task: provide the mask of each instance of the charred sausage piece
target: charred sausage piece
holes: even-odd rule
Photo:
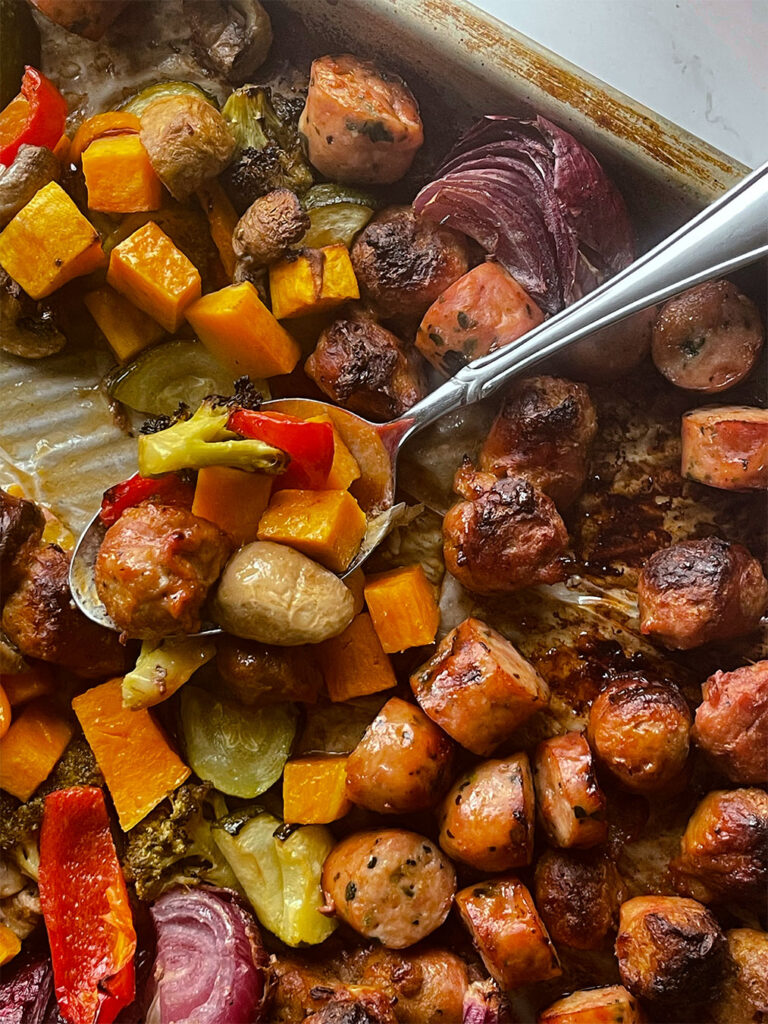
[[[536,1024],[645,1024],[647,1019],[637,1001],[623,985],[613,985],[604,987],[579,990],[553,1003],[538,1015]]]
[[[305,363],[305,372],[332,401],[369,419],[386,420],[400,415],[426,395],[426,386],[418,354],[406,348],[396,336],[370,319],[343,319],[336,321],[321,333],[317,346]]]
[[[322,674],[309,649],[305,647],[280,647],[224,635],[218,640],[216,661],[220,679],[235,699],[246,705],[265,705],[287,701],[295,701],[314,704],[322,688],[323,681]]]
[[[300,1018],[307,1024],[399,1024],[399,1018],[395,1016],[389,998],[382,993],[371,991],[369,992],[358,992],[340,993],[333,995],[325,1006],[308,1016]]]
[[[380,829],[356,834],[342,840],[331,852],[323,865],[322,886],[327,905],[342,920],[365,937],[379,940],[386,948],[401,949],[418,942],[439,927],[447,917],[455,891],[455,870],[437,845],[426,837],[401,829]]]
[[[213,524],[182,508],[150,504],[144,504],[127,510],[107,532],[98,554],[95,567],[95,578],[98,595],[116,626],[127,635],[136,638],[150,638],[176,634],[197,632],[201,626],[201,611],[210,587],[218,577],[230,553],[231,544],[226,535]]]
[[[560,847],[589,847],[605,841],[607,837],[608,827],[605,816],[606,802],[604,794],[598,785],[593,757],[588,743],[583,734],[574,731],[544,741],[538,745],[534,758],[535,787],[539,818],[550,841]]]
[[[40,541],[45,523],[42,511],[31,501],[15,497],[0,488],[0,604],[20,582],[27,562]]]
[[[613,861],[598,851],[547,850],[537,861],[535,876],[535,901],[544,922],[553,940],[575,949],[599,949],[604,948],[607,937],[616,930],[620,907],[626,895],[625,887]]]
[[[419,707],[395,697],[385,704],[348,758],[346,793],[352,802],[378,813],[406,813],[426,809],[436,804],[448,786],[453,755],[453,744]]]
[[[69,572],[70,556],[53,544],[36,550],[31,556],[20,585],[5,603],[2,619],[3,630],[23,655],[64,666],[87,678],[95,678],[120,675],[126,668],[126,653],[116,633],[92,622],[74,605],[69,586]]]
[[[281,259],[290,247],[302,238],[310,224],[309,218],[302,208],[297,196],[289,189],[281,188],[272,191],[254,201],[237,223],[232,238],[232,245],[235,256],[239,259],[245,260],[253,267],[261,267]]]
[[[632,994],[668,1012],[677,1007],[689,1008],[708,1001],[720,981],[725,963],[726,942],[721,928],[710,912],[699,902],[686,898],[649,895],[631,899],[623,904],[620,911],[619,931],[615,946],[621,980]]]
[[[445,516],[443,526],[445,568],[469,590],[484,595],[509,592],[540,583],[553,583],[563,580],[566,575],[562,558],[568,543],[567,530],[551,499],[522,477],[508,477],[495,482],[475,499],[455,504]]]
[[[382,317],[423,313],[451,283],[467,272],[469,264],[466,239],[451,229],[439,226],[417,217],[410,206],[394,206],[381,211],[364,229],[357,238],[350,253],[355,273],[364,295],[373,302]]]
[[[653,329],[652,342],[652,357],[659,371],[674,384],[685,389],[713,393],[728,389],[746,377],[754,366],[764,341],[764,330],[757,307],[729,281],[719,280],[698,285],[671,299],[662,306]]]
[[[504,637],[480,620],[469,618],[448,634],[439,644],[434,654],[410,679],[411,688],[421,708],[450,736],[464,747],[481,756],[488,756],[525,721],[548,704],[550,695],[547,683]]]
[[[532,377],[519,382],[508,395],[480,452],[480,469],[498,476],[521,476],[550,497],[559,508],[571,503],[583,486],[587,469],[587,452],[597,430],[596,413],[588,391],[584,385],[553,377]]]
[[[271,966],[270,1018],[271,1024],[295,1024],[311,1012],[321,1010],[336,994],[347,995],[349,990],[329,964],[323,963],[309,963],[283,955],[273,958]]]
[[[733,1024],[737,1021],[760,1022],[768,1011],[768,933],[748,928],[738,928],[726,932],[728,947],[728,967],[725,979],[713,1009],[713,1020],[718,1024]]]
[[[310,161],[323,175],[338,182],[364,184],[389,184],[398,180],[405,174],[423,141],[423,129],[417,103],[407,86],[396,74],[378,69],[372,62],[361,60],[349,54],[317,58],[312,64],[307,97],[298,127],[306,139]]]
[[[768,889],[768,795],[760,788],[713,791],[700,802],[689,821],[681,841],[681,853],[672,865],[678,891],[707,903],[735,901],[765,908]]]
[[[725,673],[719,670],[705,682],[702,689],[704,699],[696,711],[692,737],[698,746],[705,750],[721,771],[733,782],[751,784],[768,784],[768,659]]]
[[[671,650],[687,650],[712,641],[720,641],[748,634],[756,628],[768,605],[768,585],[759,562],[742,546],[711,537],[677,543],[652,555],[641,572],[638,584],[638,597],[641,631]]]
[[[29,0],[37,9],[54,23],[71,32],[90,40],[98,40],[127,5],[128,0],[63,0]]]
[[[469,985],[467,966],[462,959],[447,950],[432,949],[410,955],[379,948],[364,951],[354,965],[354,976],[356,983],[374,988],[389,996],[393,1001],[400,1024],[442,1024],[462,1020],[463,1001]]]
[[[557,953],[528,889],[515,877],[509,876],[479,883],[461,890],[456,896],[456,905],[475,946],[489,973],[503,990],[510,990],[534,982],[554,978],[562,973]]]
[[[531,864],[533,853],[535,814],[535,801],[532,775],[527,755],[522,753],[509,758],[483,762],[459,778],[445,798],[440,811],[440,843],[445,852],[455,860],[460,860],[483,872],[499,872]]]
[[[681,470],[682,475],[708,486],[735,491],[762,490],[768,488],[768,409],[743,406],[726,406],[722,407],[706,407],[688,412],[683,416],[681,433],[682,447]]]
[[[593,702],[588,723],[588,739],[600,762],[618,781],[631,790],[642,793],[657,792],[673,782],[682,772],[688,758],[691,715],[684,697],[673,684],[636,677],[620,678],[608,684]]]

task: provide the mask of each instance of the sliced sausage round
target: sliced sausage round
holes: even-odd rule
[[[681,433],[682,447],[681,472],[683,476],[709,486],[734,491],[760,490],[768,488],[768,409],[744,406],[713,406],[693,410],[683,415]]]

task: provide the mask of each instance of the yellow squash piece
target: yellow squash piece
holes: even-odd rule
[[[317,645],[316,653],[331,702],[344,702],[354,698],[370,695],[396,686],[397,680],[389,658],[383,649],[369,614],[363,612],[355,617],[350,625],[339,635]]]
[[[359,289],[348,251],[344,245],[336,244],[319,249],[306,250],[297,259],[282,261],[269,267],[269,276],[272,311],[277,319],[301,317],[334,307],[350,300],[359,298]]]
[[[131,710],[123,707],[122,679],[117,678],[89,690],[74,699],[72,705],[108,787],[123,831],[128,831],[144,818],[155,806],[189,777],[190,770],[171,748],[164,733],[147,710]]]
[[[175,332],[183,322],[186,310],[201,295],[201,279],[198,270],[153,221],[149,221],[112,250],[107,278],[110,285],[155,320],[169,333]]]
[[[246,375],[257,378],[265,378],[292,372],[301,355],[300,347],[260,300],[256,288],[249,282],[243,282],[203,296],[187,310],[187,319],[199,338],[215,358],[237,375]]]
[[[368,577],[364,591],[366,603],[375,629],[384,650],[388,653],[400,652],[410,648],[433,643],[439,625],[440,617],[434,589],[428,580],[421,565],[417,564]]]
[[[13,931],[5,925],[0,924],[0,967],[11,961],[21,950],[21,941]]]
[[[146,150],[137,134],[123,134],[94,139],[82,154],[82,167],[87,189],[89,209],[107,213],[120,214],[156,210],[162,205],[163,187],[151,164]]]
[[[335,821],[347,814],[352,806],[346,795],[346,773],[347,757],[310,757],[286,762],[283,778],[283,815],[286,823],[303,825],[326,824]]]
[[[331,417],[324,415],[309,418],[307,422],[323,422],[330,423],[333,429],[334,443],[334,453],[332,466],[325,484],[325,489],[332,489],[347,490],[356,479],[360,478],[361,471],[358,463],[343,440]]]
[[[118,359],[123,362],[133,359],[145,348],[157,342],[164,334],[163,328],[153,319],[108,285],[87,294],[84,298],[84,302]]]
[[[284,489],[274,494],[259,524],[257,539],[285,544],[296,549],[335,572],[340,572],[346,569],[358,551],[366,530],[366,516],[350,493],[342,490],[304,490]]]
[[[48,776],[71,740],[73,733],[72,725],[57,712],[45,698],[29,702],[18,716],[14,718],[7,732],[0,741],[0,787],[23,801],[27,801],[38,787]]]
[[[57,182],[50,182],[36,193],[10,222],[0,236],[0,263],[10,277],[18,283],[30,297],[36,300],[46,297],[72,279],[89,273],[105,265],[106,261],[98,232],[80,212],[75,204]]]
[[[256,540],[259,521],[269,502],[274,477],[261,473],[254,473],[222,466],[203,467],[198,473],[192,509],[193,514],[212,522],[231,536],[239,547]]]

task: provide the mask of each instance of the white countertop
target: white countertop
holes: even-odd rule
[[[768,0],[472,0],[479,7],[732,156],[753,167],[768,160]]]

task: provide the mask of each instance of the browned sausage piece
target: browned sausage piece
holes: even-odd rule
[[[418,707],[394,696],[385,704],[348,758],[346,791],[348,798],[358,805],[379,813],[406,813],[426,809],[436,804],[449,784],[454,744]]]
[[[146,503],[127,510],[107,532],[98,554],[95,567],[95,578],[98,595],[116,626],[129,637],[148,638],[199,631],[201,624],[201,611],[210,587],[218,577],[230,553],[230,542],[225,534],[213,524],[182,508]]]
[[[356,276],[364,295],[373,302],[382,317],[424,313],[428,307],[453,282],[467,272],[469,264],[466,238],[454,231],[417,217],[410,206],[392,206],[378,213],[357,237],[350,253]]]
[[[529,891],[516,877],[508,876],[478,883],[461,890],[456,896],[457,908],[488,971],[502,988],[508,990],[559,976],[562,972],[557,952],[537,911]]]
[[[441,925],[448,915],[455,891],[455,870],[437,845],[426,837],[401,829],[382,829],[356,834],[344,839],[331,851],[323,866],[322,885],[327,905],[347,924],[366,937],[379,940],[385,947],[398,949],[407,947],[423,939]]]
[[[533,856],[535,802],[532,776],[528,756],[523,753],[511,757],[483,762],[458,779],[443,801],[440,812],[440,843],[445,852],[455,860],[460,860],[483,872],[500,872],[530,864]]]
[[[563,580],[566,575],[562,557],[568,544],[567,530],[552,500],[522,477],[512,477],[496,480],[489,474],[477,474],[476,480],[482,484],[487,477],[488,487],[471,500],[459,502],[450,509],[443,521],[444,555],[447,570],[469,590],[486,595],[510,592],[540,583],[554,583]]]
[[[400,1018],[395,1015],[389,999],[385,994],[374,991],[356,990],[354,992],[333,994],[325,1006],[306,1017],[299,1018],[306,1024],[399,1024]]]
[[[464,997],[469,986],[467,966],[461,958],[444,949],[433,949],[411,954],[396,953],[382,948],[373,948],[362,952],[360,956],[347,961],[348,969],[357,984],[371,986],[389,996],[393,1001],[400,1024],[447,1024],[452,1021],[461,1021]]]
[[[23,575],[26,564],[41,538],[45,522],[43,514],[36,504],[22,498],[15,497],[0,488],[0,603],[17,586]]]
[[[737,1021],[759,1022],[768,1009],[768,932],[747,928],[740,928],[727,931],[729,968],[715,1004],[712,1008],[714,1021],[718,1024],[733,1024]]]
[[[692,737],[729,779],[737,783],[768,784],[768,659],[726,673],[718,671],[702,685],[703,700],[696,711]]]
[[[560,507],[568,505],[579,493],[586,478],[588,449],[597,431],[596,413],[586,386],[559,378],[542,376],[528,378],[516,383],[508,394],[481,450],[479,459],[480,469],[498,476],[522,476],[545,493]]]
[[[638,584],[638,597],[641,631],[672,650],[687,650],[712,641],[720,641],[748,634],[756,628],[768,605],[768,585],[759,562],[741,545],[710,537],[705,539],[680,542],[653,554],[641,572]]]
[[[233,697],[244,704],[261,706],[288,701],[315,704],[322,687],[324,679],[309,647],[280,647],[224,635],[218,639],[216,662],[220,678]]]
[[[591,750],[583,733],[573,731],[544,741],[537,746],[534,760],[535,786],[539,818],[550,841],[561,847],[589,847],[605,841],[609,827],[605,817],[606,800],[598,784]]]
[[[659,371],[674,384],[682,388],[710,393],[719,392],[731,387],[747,376],[756,361],[764,341],[764,330],[757,307],[729,281],[721,280],[702,283],[669,300],[662,307],[655,322],[652,338],[652,357]]]
[[[703,902],[735,901],[764,908],[768,886],[768,795],[760,788],[710,792],[698,805],[689,821],[681,841],[681,853],[672,865],[678,891],[693,896]]]
[[[682,772],[688,758],[691,715],[684,697],[673,684],[636,677],[626,677],[610,682],[592,703],[588,725],[588,739],[600,762],[620,782],[629,789],[643,793],[656,792],[673,782]]]
[[[538,1015],[536,1024],[645,1024],[647,1019],[636,999],[621,984],[603,987],[576,991],[552,1004]]]
[[[388,420],[403,413],[427,393],[419,354],[408,348],[392,333],[369,318],[337,320],[322,332],[314,351],[305,362],[305,372],[334,403],[373,420]]]
[[[768,488],[768,409],[743,406],[726,406],[722,407],[706,407],[686,413],[682,419],[681,437],[682,445],[681,470],[682,475],[708,486],[737,491],[760,490]]]
[[[308,94],[298,127],[306,138],[310,162],[324,175],[335,181],[362,184],[388,184],[399,180],[406,172],[423,141],[423,130],[417,103],[407,86],[396,74],[380,70],[372,63],[347,54],[326,56],[314,60],[311,67]]]
[[[622,982],[632,994],[668,1010],[676,1006],[688,1009],[709,1000],[722,975],[725,961],[726,942],[721,928],[710,912],[700,902],[685,898],[649,895],[630,899],[621,906],[619,929],[615,947]]]
[[[545,924],[554,942],[578,949],[602,949],[608,935],[616,930],[619,908],[626,895],[625,887],[613,861],[598,851],[547,850],[537,861],[535,876],[535,900]]]
[[[487,756],[525,721],[548,704],[550,695],[547,683],[504,637],[480,620],[468,618],[443,639],[432,657],[410,679],[411,688],[420,706],[446,733],[475,754]]]
[[[122,674],[126,667],[126,650],[120,643],[117,634],[91,621],[74,604],[69,586],[70,555],[53,545],[35,549],[30,557],[19,587],[6,601],[2,617],[3,630],[23,655],[64,666],[87,678],[103,678]]]

